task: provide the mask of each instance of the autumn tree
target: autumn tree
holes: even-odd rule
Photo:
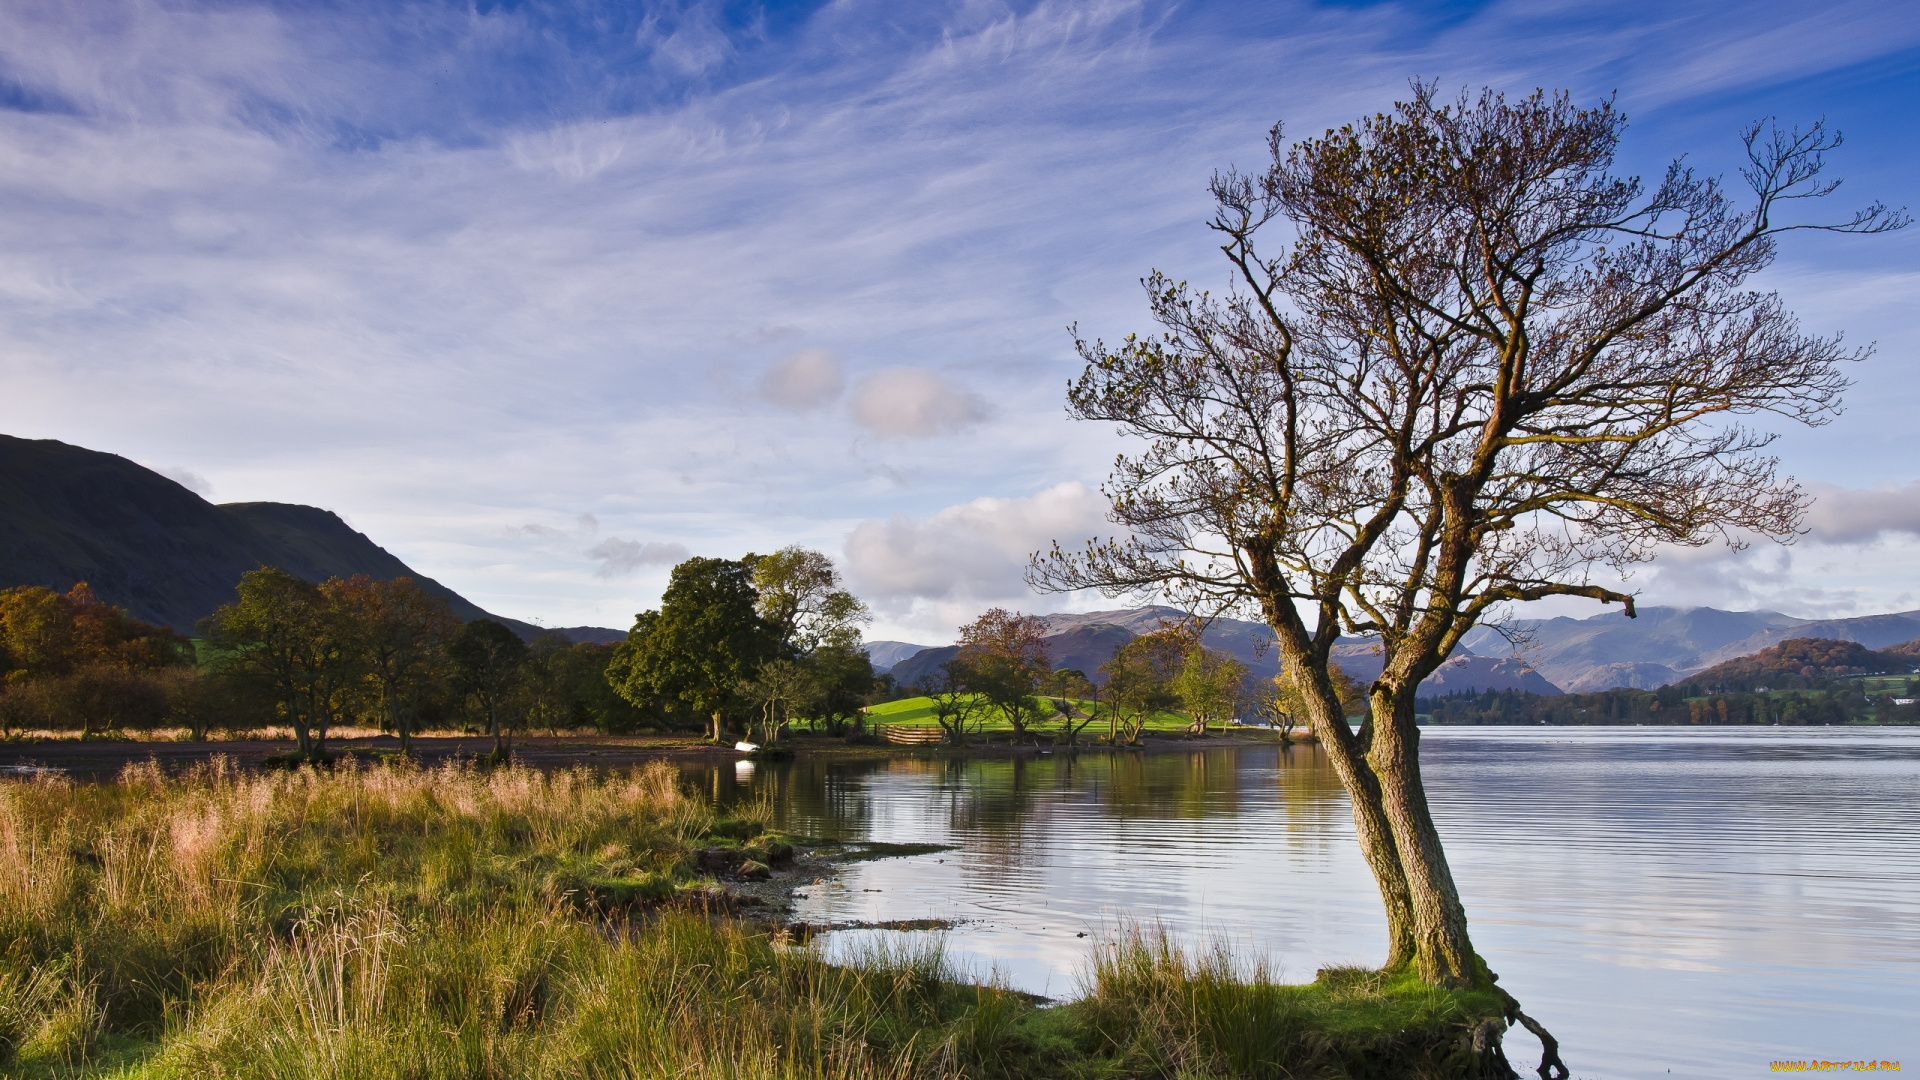
[[[1050,671],[1051,661],[1044,639],[1044,623],[1041,619],[995,607],[960,629],[959,653],[945,666],[955,683],[979,696],[987,709],[1011,725],[1016,740],[1026,737],[1028,724],[1041,715],[1036,696],[1040,680]]]
[[[167,628],[150,625],[130,617],[124,610],[97,600],[90,587],[82,581],[63,594],[41,586],[20,586],[0,591],[0,674],[11,682],[62,676],[89,665],[132,670],[187,666],[195,661],[191,641]]]
[[[1808,499],[1765,451],[1771,436],[1745,421],[1756,414],[1821,425],[1838,411],[1845,362],[1863,354],[1802,330],[1777,295],[1745,284],[1773,261],[1780,236],[1797,228],[1866,233],[1901,227],[1906,217],[1877,204],[1831,223],[1808,223],[1797,211],[1834,190],[1821,168],[1840,138],[1820,125],[1788,132],[1762,123],[1745,132],[1744,194],[1677,161],[1652,185],[1613,172],[1625,120],[1610,103],[1579,109],[1565,95],[1441,99],[1426,85],[1391,111],[1289,146],[1275,127],[1268,168],[1215,175],[1213,221],[1236,284],[1219,297],[1153,273],[1144,283],[1161,335],[1078,343],[1087,368],[1068,393],[1071,414],[1118,425],[1145,445],[1119,461],[1107,489],[1125,539],[1037,558],[1031,580],[1044,588],[1160,593],[1195,610],[1260,612],[1353,806],[1358,835],[1387,909],[1389,970],[1412,969],[1431,984],[1490,987],[1424,795],[1414,714],[1415,691],[1472,628],[1512,603],[1569,595],[1632,606],[1632,595],[1595,581],[1592,570],[1624,571],[1666,545],[1692,546],[1749,535],[1791,540]],[[1331,650],[1341,633],[1377,636],[1385,663],[1358,731],[1347,724],[1331,676]],[[1565,1074],[1549,1040],[1545,1069]]]
[[[1280,730],[1283,739],[1289,738],[1294,727],[1309,722],[1309,706],[1296,681],[1283,673],[1268,677],[1249,677],[1242,690],[1245,707]],[[1336,664],[1329,667],[1329,680],[1339,701],[1343,715],[1350,717],[1364,713],[1368,707],[1366,689],[1342,668]]]
[[[493,756],[503,761],[510,751],[511,705],[524,676],[529,654],[528,645],[509,628],[495,620],[482,618],[465,623],[447,644],[447,653],[452,665],[456,687],[476,704],[487,719],[488,729],[494,740]]]
[[[448,645],[462,628],[445,600],[428,593],[414,579],[402,577],[383,582],[363,574],[344,579],[333,578],[321,585],[321,596],[341,613],[361,670],[373,690],[384,724],[398,736],[400,753],[410,753],[413,726],[422,697],[429,693],[446,665]]]
[[[780,630],[760,614],[752,569],[745,561],[695,557],[675,566],[658,610],[639,614],[627,642],[620,646],[607,670],[608,681],[636,706],[688,710],[711,719],[710,736],[716,742],[724,741],[727,715],[743,708],[740,688],[765,662],[781,654]]]

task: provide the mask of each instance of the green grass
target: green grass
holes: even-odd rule
[[[999,986],[970,984],[935,947],[885,947],[838,966],[764,925],[714,914],[693,853],[712,843],[773,852],[764,806],[719,819],[662,764],[627,773],[356,767],[251,775],[215,763],[182,778],[136,767],[115,784],[81,785],[55,779],[0,781],[0,1075],[13,1077],[240,1078],[698,1077],[733,1078],[1294,1077],[1465,1075],[1462,1042],[1494,1002],[1345,971],[1303,987],[1278,984],[1262,967],[1243,972],[1225,950],[1186,955],[1152,932],[1128,932],[1098,951],[1081,999],[1049,1008]]]
[[[932,698],[921,696],[870,706],[865,713],[870,723],[930,728],[937,727]],[[1148,720],[1144,730],[1160,732],[1183,732],[1192,721],[1189,715],[1171,712],[1153,714]],[[978,716],[978,727],[968,729],[995,734],[1011,733],[1013,727],[995,713],[984,712]],[[1048,719],[1028,726],[1030,731],[1051,732],[1062,726],[1053,716],[1049,706]],[[1103,717],[1087,726],[1082,733],[1083,738],[1105,733],[1108,727]],[[1076,702],[1084,711],[1091,703]],[[1217,723],[1212,730],[1219,731]]]

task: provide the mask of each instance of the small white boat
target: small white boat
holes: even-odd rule
[[[742,741],[736,743],[734,749],[744,753],[751,753],[760,749],[760,745],[749,742]]]

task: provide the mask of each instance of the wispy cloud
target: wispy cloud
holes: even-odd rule
[[[1590,98],[1618,88],[1631,113],[1835,70],[1913,47],[1896,7],[1847,4],[1822,21],[1787,3],[1614,6],[1601,15],[1506,2],[1454,15],[1405,5],[1246,4],[1196,9],[1155,2],[887,5],[868,0],[749,15],[707,4],[292,6],[106,0],[0,6],[0,72],[21,89],[0,105],[0,422],[12,433],[65,439],[147,460],[188,462],[226,497],[302,500],[344,510],[395,553],[503,614],[620,624],[664,582],[664,564],[582,558],[571,520],[585,509],[613,536],[673,536],[689,550],[726,555],[798,541],[833,550],[872,523],[935,521],[950,508],[1098,481],[1115,447],[1109,433],[1063,417],[1060,390],[1076,369],[1064,325],[1111,335],[1144,328],[1137,279],[1151,266],[1216,287],[1225,280],[1204,220],[1206,174],[1219,165],[1257,162],[1263,130],[1280,117],[1303,134],[1383,106],[1416,74],[1462,84],[1565,85]],[[1891,289],[1856,318],[1879,321],[1889,370],[1909,357],[1920,317]],[[1835,111],[1817,92],[1755,96],[1752,111]],[[1854,131],[1868,155],[1912,156],[1896,136]],[[1913,391],[1905,375],[1873,387],[1875,404]],[[569,536],[509,535],[502,522],[534,523]],[[1863,446],[1864,431],[1832,429],[1828,445]],[[1699,161],[1730,161],[1728,129]],[[932,542],[908,528],[901,552]]]

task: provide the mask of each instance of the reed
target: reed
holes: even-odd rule
[[[764,805],[721,821],[662,764],[622,773],[385,765],[249,774],[217,758],[182,777],[132,767],[115,784],[83,785],[48,777],[0,782],[0,1071],[8,1075],[180,1078],[535,1077],[855,1078],[1359,1075],[1337,1051],[1368,1025],[1427,1023],[1456,1034],[1472,1003],[1352,980],[1316,988],[1278,985],[1263,971],[1236,974],[1226,952],[1187,955],[1151,932],[1126,933],[1097,953],[1083,1000],[1048,1009],[1002,986],[970,984],[935,946],[879,948],[838,965],[764,927],[694,909],[702,888],[691,852],[708,838],[760,827]]]

